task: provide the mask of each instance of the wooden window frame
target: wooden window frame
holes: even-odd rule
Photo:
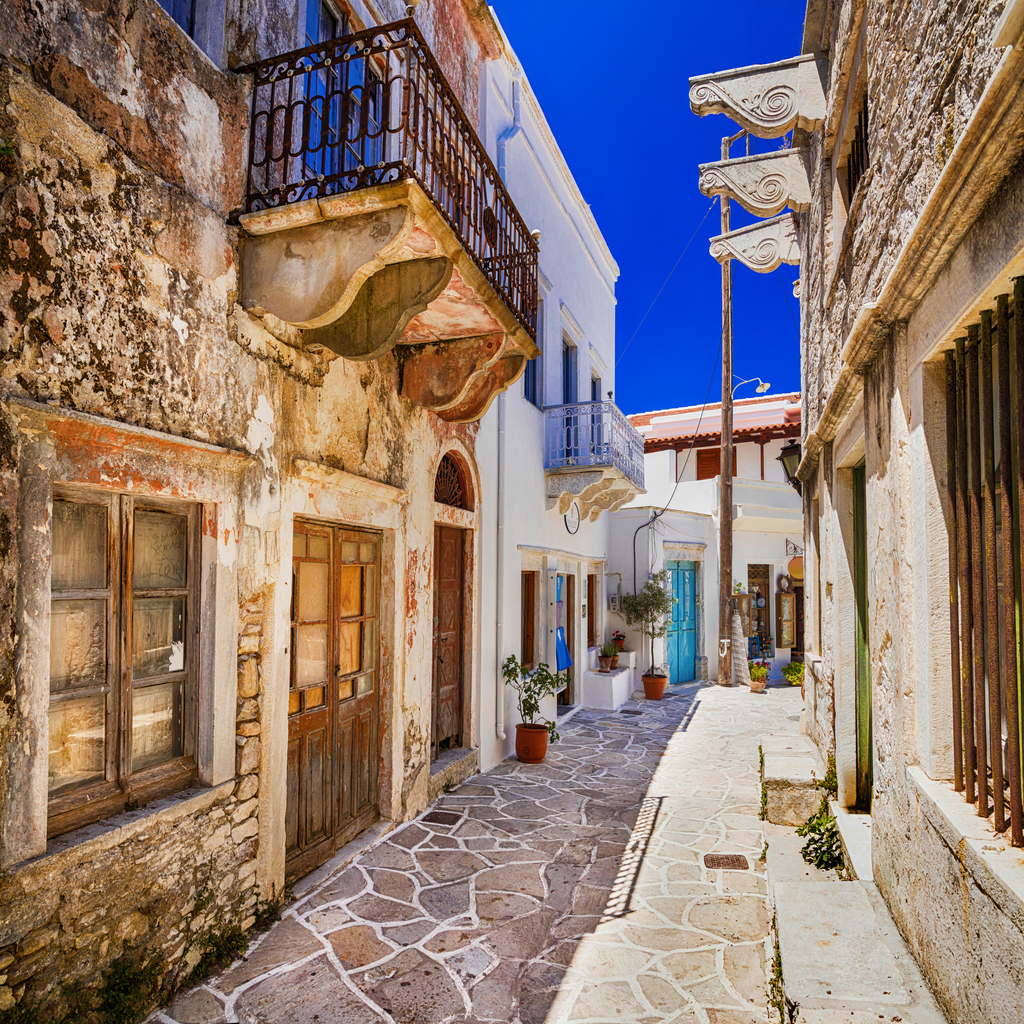
[[[106,681],[101,691],[106,693],[104,779],[51,796],[48,800],[48,837],[52,837],[123,811],[128,803],[143,804],[188,787],[197,780],[198,719],[201,657],[200,565],[202,504],[60,484],[53,487],[53,499],[104,507],[107,511],[108,556],[107,585],[102,594],[107,601]],[[133,597],[150,594],[147,589],[133,587],[134,513],[151,510],[183,515],[187,522],[186,587],[159,591],[185,600],[185,665],[182,671],[146,680],[146,685],[177,680],[182,681],[182,755],[133,773],[130,769],[132,716],[131,630]],[[51,600],[70,600],[102,596],[98,591],[51,591]],[[78,696],[96,693],[96,689],[70,691]]]

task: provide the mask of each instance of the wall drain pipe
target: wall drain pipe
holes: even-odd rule
[[[506,148],[508,143],[518,135],[523,133],[521,122],[520,89],[520,82],[513,80],[512,88],[513,123],[500,134],[497,141],[498,153],[498,171],[503,184],[506,180]]]
[[[503,632],[503,597],[505,552],[504,547],[504,515],[503,492],[504,455],[505,443],[506,395],[503,391],[498,397],[498,407],[497,411],[498,427],[496,470],[497,474],[496,523],[496,642],[495,732],[498,740],[506,740],[505,721],[505,686],[501,669],[504,649]]]

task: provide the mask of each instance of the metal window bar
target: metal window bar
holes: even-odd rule
[[[1012,307],[1008,293],[997,297],[995,310],[987,310],[945,356],[948,452],[951,666],[953,720],[954,788],[974,804],[980,817],[992,816],[994,829],[1001,832],[1009,828],[1012,846],[1024,846],[1024,812],[1022,808],[1021,727],[1021,693],[1024,628],[1021,575],[1021,552],[1024,541],[1022,502],[1024,495],[1024,393],[1024,315],[1024,277],[1014,278]]]
[[[644,485],[644,457],[643,438],[612,401],[568,404],[550,407],[545,410],[546,421],[545,470],[571,469],[577,467],[614,466],[641,489]]]
[[[412,178],[428,193],[482,273],[530,336],[536,338],[538,245],[527,228],[483,146],[412,19],[406,19],[311,46],[238,69],[253,76],[246,211],[251,212],[350,192]]]
[[[868,129],[868,99],[865,91],[857,118],[851,149],[847,159],[846,171],[847,175],[847,202],[851,202],[861,179],[868,168],[869,160]]]

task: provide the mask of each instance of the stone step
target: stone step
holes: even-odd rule
[[[824,767],[813,744],[807,736],[792,733],[762,735],[761,742],[763,761],[763,782],[766,798],[767,820],[775,824],[800,825],[819,810],[823,794],[818,784],[824,776]]]
[[[871,814],[857,812],[841,806],[834,800],[830,800],[829,804],[831,812],[836,819],[841,839],[844,857],[848,873],[855,879],[863,881],[873,881],[873,874],[871,852]]]

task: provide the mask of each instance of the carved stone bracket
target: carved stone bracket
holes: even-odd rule
[[[557,508],[559,514],[564,515],[569,509],[573,501],[578,501],[581,518],[596,522],[602,511],[615,511],[644,492],[614,467],[548,475],[546,506],[548,510]]]
[[[707,196],[721,195],[736,200],[749,212],[759,217],[772,217],[781,212],[787,205],[797,211],[807,210],[811,201],[809,149],[799,148],[700,165],[699,188]]]
[[[781,263],[799,264],[800,260],[798,217],[790,212],[710,239],[710,254],[721,263],[728,259],[738,259],[747,267],[757,272],[766,273],[775,270]]]
[[[447,420],[460,423],[480,418],[495,396],[519,378],[527,360],[539,354],[536,345],[466,251],[453,230],[415,181],[409,180],[245,215],[240,219],[247,235],[243,242],[240,305],[253,315],[301,330],[301,345],[308,350],[327,349],[352,361],[379,359],[396,348],[402,369],[402,395]]]
[[[825,116],[825,88],[828,72],[827,54],[818,53],[804,55],[780,62],[735,69],[691,78],[689,96],[691,109],[698,115],[724,113],[758,138],[779,138],[796,126],[811,132],[821,130]]]

